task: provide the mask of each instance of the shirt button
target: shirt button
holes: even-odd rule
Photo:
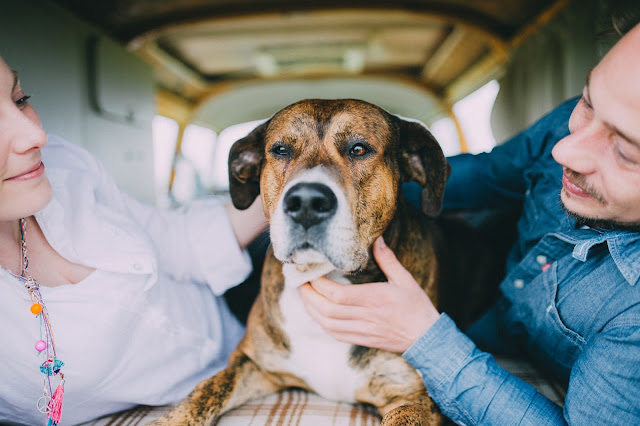
[[[524,286],[524,281],[521,279],[515,279],[513,282],[514,287],[517,289],[522,289]]]
[[[539,263],[541,265],[545,265],[547,262],[547,257],[543,255],[538,255],[536,258],[537,263]]]
[[[138,264],[140,263],[136,263],[132,265],[134,270],[139,271],[142,269],[142,265]]]

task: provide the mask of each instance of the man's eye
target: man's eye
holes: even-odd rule
[[[635,154],[632,159],[632,156],[627,154],[621,147],[621,143],[618,141],[614,141],[614,144],[613,144],[616,156],[621,160],[626,163],[630,165],[637,165],[638,163],[637,159],[634,157],[638,157],[637,152],[632,150],[633,154]]]
[[[277,144],[272,147],[271,152],[275,155],[279,157],[289,157],[291,156],[291,152],[289,148],[281,144]]]
[[[25,95],[14,102],[16,106],[20,109],[24,109],[24,107],[26,107],[28,103],[28,100],[32,97],[29,95]]]

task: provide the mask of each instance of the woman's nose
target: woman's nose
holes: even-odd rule
[[[22,110],[16,109],[8,121],[9,128],[7,133],[11,139],[11,145],[16,152],[23,153],[36,149],[40,149],[46,144],[47,138],[46,132],[42,129],[40,120],[35,111],[32,107],[28,106],[28,110]]]

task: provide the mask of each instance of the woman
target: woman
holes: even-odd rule
[[[139,404],[161,405],[182,399],[200,381],[220,370],[243,333],[243,326],[232,316],[220,294],[247,277],[252,268],[244,247],[267,226],[260,202],[241,212],[216,200],[202,200],[181,211],[163,211],[138,202],[120,191],[100,163],[82,148],[45,133],[15,74],[0,57],[0,342],[0,423],[57,424],[62,413],[65,424],[79,423]]]

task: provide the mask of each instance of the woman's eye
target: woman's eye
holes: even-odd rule
[[[24,95],[26,96],[23,96],[14,102],[16,106],[20,109],[24,109],[27,106],[28,102],[28,100],[32,97],[28,95]]]
[[[277,144],[272,147],[271,152],[277,156],[282,157],[289,157],[291,154],[289,149],[285,146],[280,144]]]
[[[363,156],[369,152],[368,148],[362,143],[356,143],[350,148],[349,155],[353,157]]]

